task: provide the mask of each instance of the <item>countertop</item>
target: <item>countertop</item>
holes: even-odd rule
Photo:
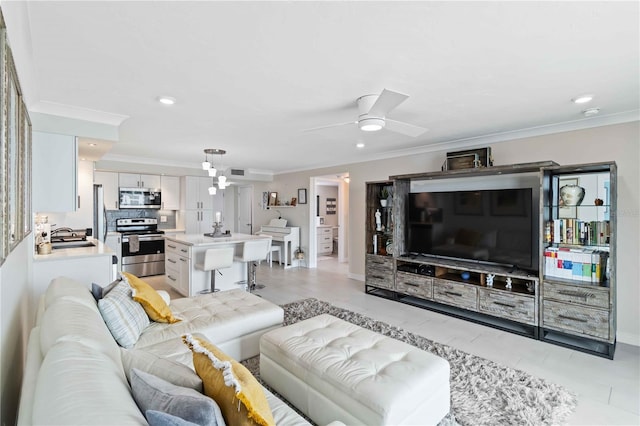
[[[115,254],[107,245],[98,240],[88,237],[87,240],[92,242],[96,245],[93,247],[84,247],[60,249],[52,249],[51,254],[42,254],[44,255],[34,254],[34,261],[38,262],[43,261],[57,261],[71,258],[105,256],[111,256]]]
[[[241,243],[246,241],[267,238],[263,236],[238,233],[232,233],[230,237],[213,238],[207,237],[201,234],[182,234],[171,236],[165,236],[165,240],[170,241],[174,241],[178,243],[185,244],[197,247],[224,245]]]

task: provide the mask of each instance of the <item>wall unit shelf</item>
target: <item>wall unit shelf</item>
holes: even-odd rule
[[[388,181],[368,182],[366,186],[366,293],[421,307],[607,358],[613,358],[616,332],[616,288],[615,269],[616,249],[616,165],[610,162],[568,166],[562,166],[550,161],[514,165],[391,176]],[[532,206],[534,266],[528,271],[497,264],[446,257],[408,254],[408,198],[416,181],[423,188],[440,184],[444,180],[457,179],[461,191],[472,191],[477,180],[489,176],[493,180],[529,181],[526,187],[533,189]],[[384,208],[380,205],[380,192],[392,184],[392,203]],[[375,220],[377,211],[391,214],[382,227]],[[581,200],[575,203],[561,194],[570,193]],[[507,258],[504,263],[520,264]],[[383,241],[384,249],[380,248],[378,241]],[[582,188],[564,188],[574,185]]]

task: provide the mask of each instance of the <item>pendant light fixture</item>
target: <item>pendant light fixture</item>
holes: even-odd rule
[[[212,157],[212,162],[209,162],[208,155],[220,155],[220,170],[222,170],[222,155],[226,154],[226,151],[222,149],[204,149],[205,157],[205,162],[202,163],[203,170],[207,170],[209,176],[214,178],[217,176],[217,184],[219,189],[224,189],[228,185],[226,182],[226,176],[222,175],[218,176],[218,169],[212,164],[214,159]],[[216,181],[215,179],[212,179],[212,186],[208,188],[209,194],[214,196],[217,192],[217,188],[215,187]]]

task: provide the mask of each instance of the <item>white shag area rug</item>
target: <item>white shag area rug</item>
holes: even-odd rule
[[[577,401],[574,395],[561,386],[523,372],[436,342],[361,314],[334,306],[326,302],[311,298],[284,305],[284,326],[325,313],[329,314],[362,327],[407,343],[437,355],[449,361],[451,369],[451,412],[438,424],[442,426],[457,425],[552,425],[563,424],[575,409]],[[243,361],[243,364],[267,387],[259,378],[259,356]]]

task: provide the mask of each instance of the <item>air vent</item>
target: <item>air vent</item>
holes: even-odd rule
[[[245,171],[242,169],[231,169],[231,172],[230,172],[232,176],[243,176],[245,175]]]

